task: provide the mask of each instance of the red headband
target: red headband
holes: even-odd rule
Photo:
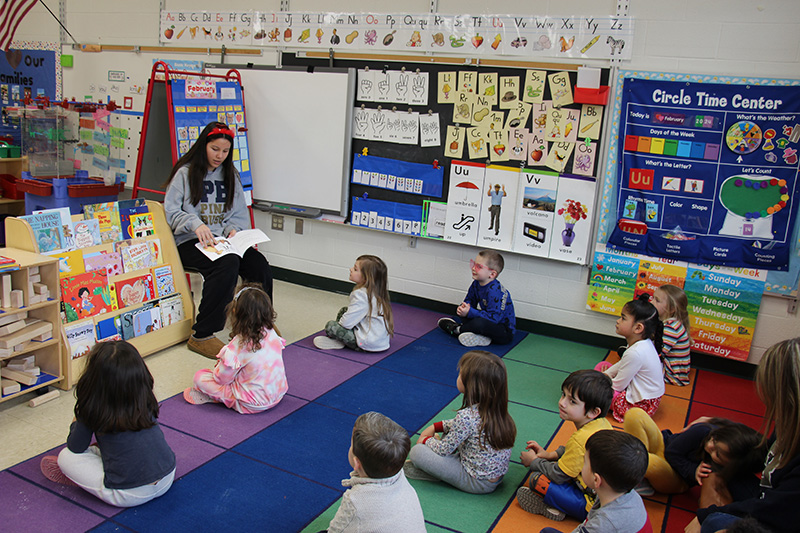
[[[216,127],[210,131],[208,135],[210,136],[213,135],[220,134],[225,135],[233,139],[234,138],[234,134],[232,130],[228,128],[224,128]]]

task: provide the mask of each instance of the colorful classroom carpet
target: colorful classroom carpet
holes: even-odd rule
[[[379,354],[357,353],[349,350],[321,351],[313,347],[312,336],[291,345],[283,352],[290,392],[275,409],[256,415],[241,415],[216,404],[188,405],[179,394],[162,402],[160,421],[167,439],[177,456],[177,476],[172,489],[164,496],[138,508],[120,509],[108,506],[79,489],[50,483],[39,471],[40,455],[0,472],[0,523],[4,531],[177,531],[248,530],[317,532],[325,529],[337,508],[349,470],[347,455],[353,423],[359,414],[373,410],[387,414],[414,435],[433,421],[452,418],[461,401],[455,385],[457,362],[466,349],[435,327],[439,314],[411,307],[394,304],[396,332],[391,349]],[[430,531],[480,532],[538,531],[546,525],[570,532],[578,523],[569,519],[559,524],[521,511],[514,494],[528,474],[518,458],[527,440],[536,440],[552,449],[565,442],[575,427],[561,422],[556,409],[562,381],[573,370],[593,367],[601,359],[615,360],[617,355],[604,349],[519,331],[510,346],[492,346],[488,349],[503,357],[509,372],[510,410],[519,430],[509,472],[495,494],[470,496],[439,482],[413,481]],[[723,416],[758,427],[763,410],[750,381],[702,370],[692,372],[692,385],[683,388],[669,387],[655,418],[660,427],[676,431],[701,415]],[[656,495],[645,500],[654,531],[682,532],[696,508],[696,493],[669,497]],[[58,453],[59,447],[42,455]]]

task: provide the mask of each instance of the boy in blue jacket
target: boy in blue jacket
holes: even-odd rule
[[[457,308],[455,317],[443,317],[438,322],[438,326],[447,333],[458,338],[461,344],[468,347],[479,346],[487,346],[492,343],[507,344],[513,340],[516,320],[511,295],[496,278],[503,271],[504,263],[502,255],[494,250],[483,250],[470,262],[473,281],[464,300]]]

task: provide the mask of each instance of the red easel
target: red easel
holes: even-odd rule
[[[151,118],[162,119],[160,128],[167,128],[167,133],[169,138],[170,156],[168,161],[164,161],[164,171],[160,173],[165,180],[172,168],[179,158],[172,93],[169,87],[177,74],[182,78],[214,78],[237,82],[241,87],[241,76],[237,70],[231,69],[225,75],[173,70],[164,62],[160,61],[154,64],[151,73],[144,112],[135,174],[132,192],[132,198],[137,198],[140,191],[161,195],[165,194],[165,190],[142,186],[141,179],[144,159],[148,151],[148,129],[151,125]],[[156,112],[166,112],[168,123],[163,121],[163,117],[157,117],[153,108],[154,102],[158,102]],[[254,227],[254,216],[250,206],[251,227]],[[154,100],[154,92],[163,90],[158,99]],[[242,90],[242,107],[244,110],[244,94]],[[164,150],[165,146],[158,146],[156,150]],[[162,107],[165,96],[166,110]]]

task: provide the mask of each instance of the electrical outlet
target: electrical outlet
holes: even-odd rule
[[[303,227],[304,223],[303,219],[299,218],[298,218],[296,219],[295,220],[295,233],[299,235],[303,235]]]
[[[271,230],[283,231],[284,227],[284,217],[281,215],[272,214]]]

